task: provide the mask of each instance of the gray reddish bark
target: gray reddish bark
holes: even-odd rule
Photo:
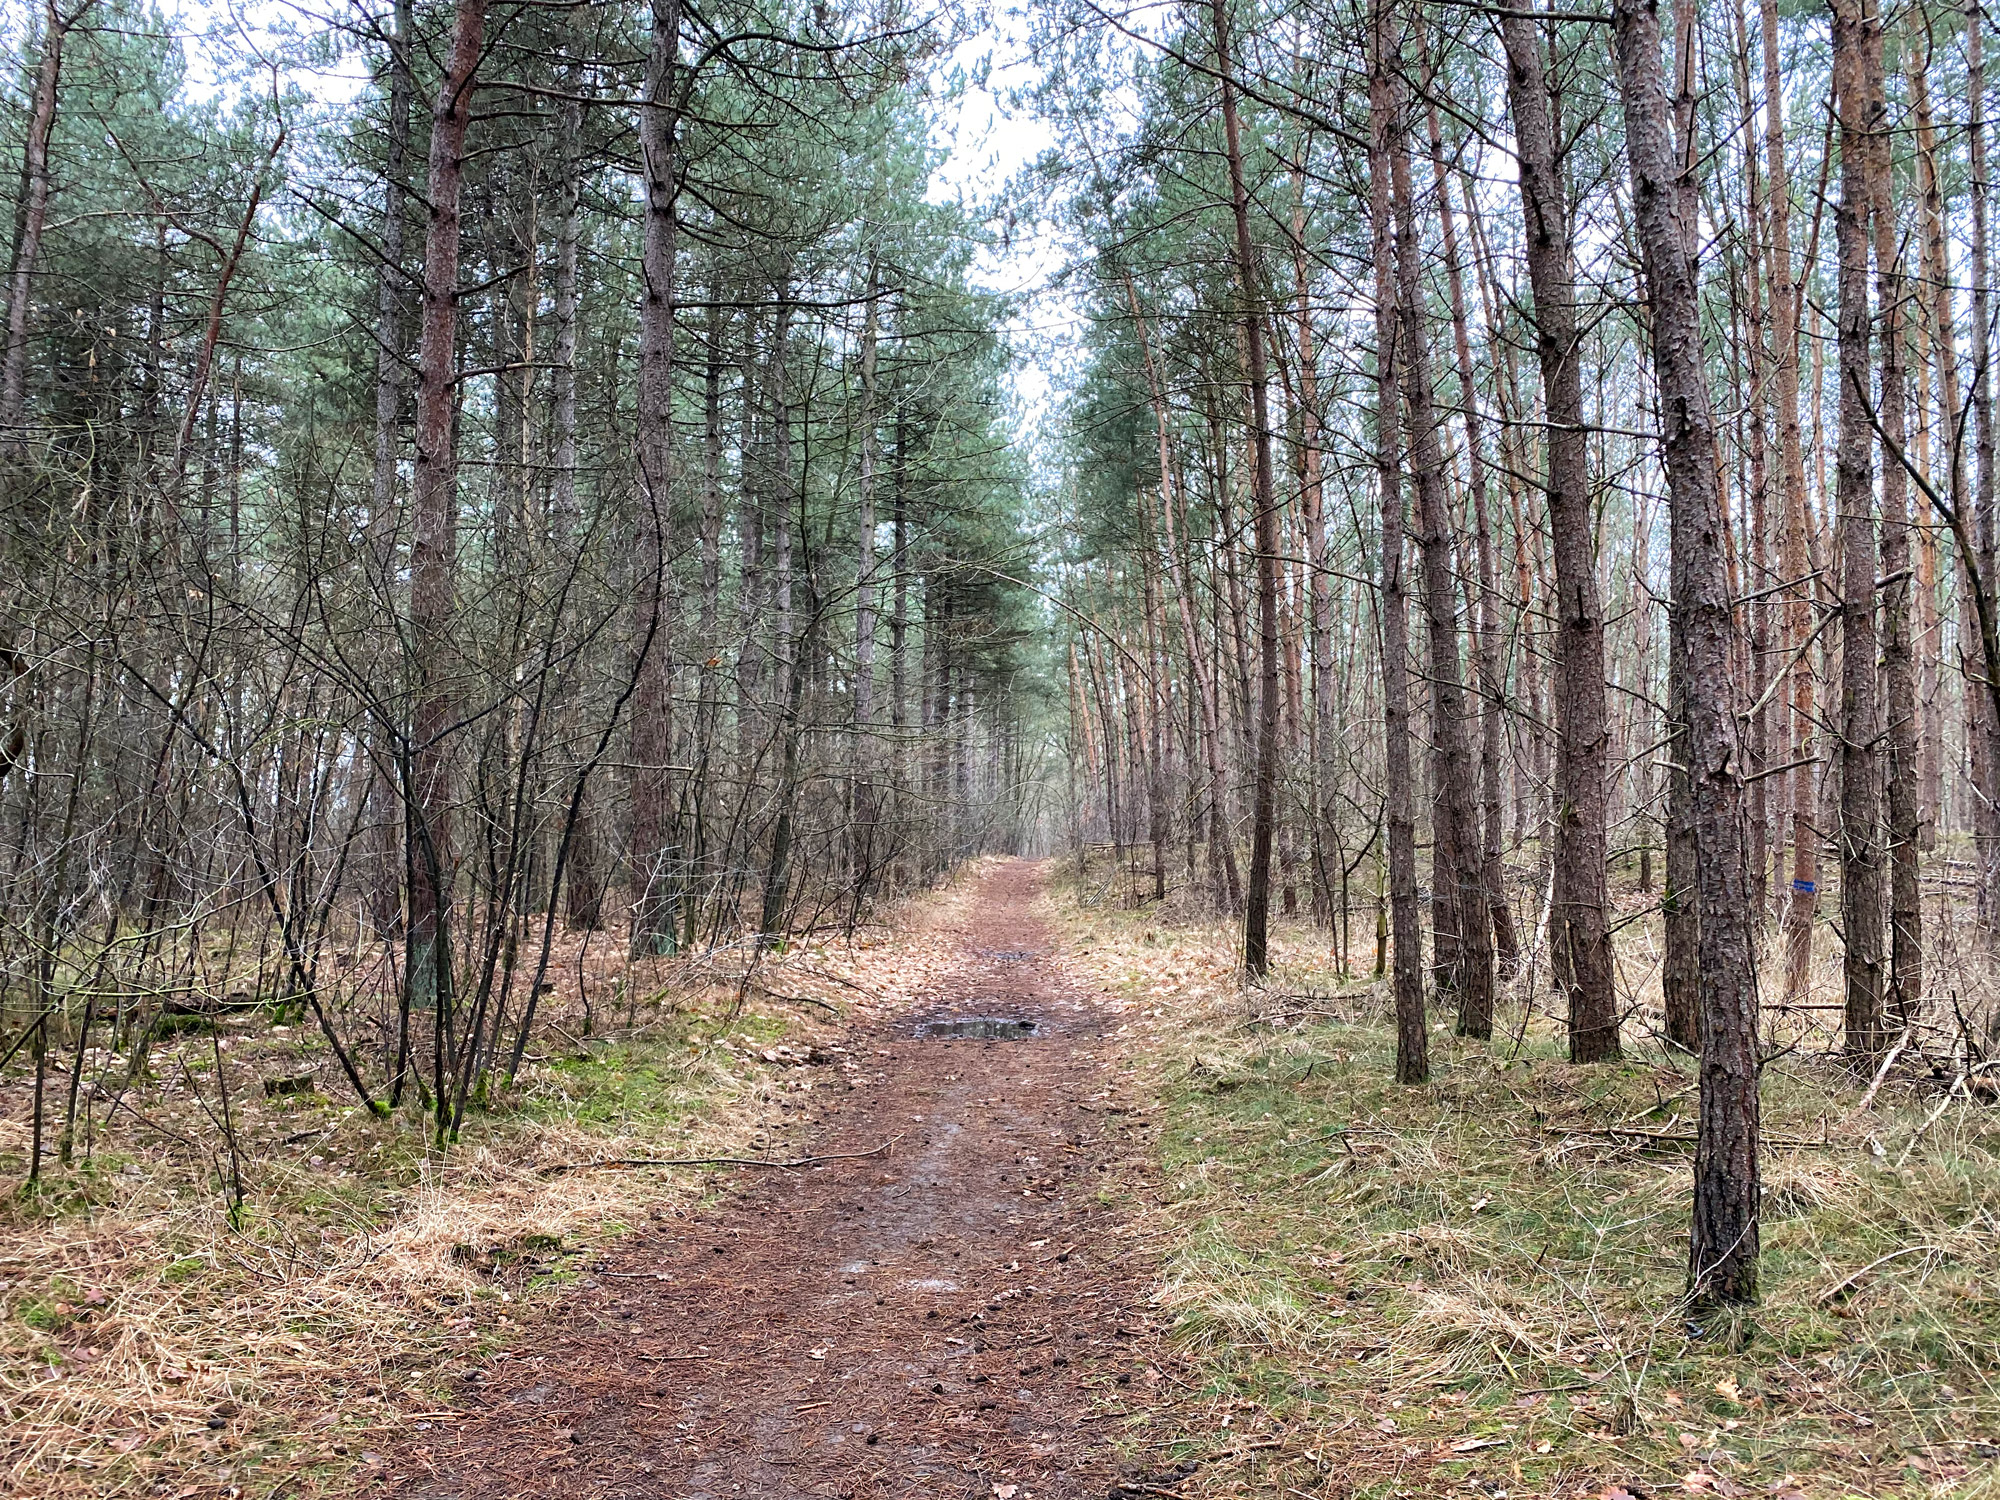
[[[1299,467],[1301,508],[1309,572],[1307,591],[1309,646],[1312,665],[1312,705],[1310,727],[1315,861],[1323,863],[1318,853],[1323,833],[1334,830],[1330,781],[1334,771],[1331,740],[1336,724],[1333,613],[1328,541],[1324,508],[1324,427],[1320,412],[1317,355],[1313,326],[1312,285],[1306,250],[1304,212],[1304,161],[1309,140],[1300,146],[1300,161],[1294,171],[1294,204],[1290,232],[1296,295],[1294,314],[1299,373]],[[1322,920],[1331,920],[1331,904],[1322,872],[1316,869],[1315,890]]]
[[[1390,167],[1396,206],[1396,272],[1398,284],[1398,364],[1417,501],[1417,535],[1423,564],[1423,600],[1428,627],[1432,712],[1440,768],[1438,841],[1450,849],[1440,877],[1453,879],[1457,918],[1455,964],[1451,982],[1457,998],[1457,1028],[1462,1035],[1489,1037],[1493,1018],[1492,945],[1478,831],[1477,804],[1457,632],[1457,607],[1445,466],[1430,368],[1428,323],[1421,280],[1421,247],[1407,141],[1400,106],[1392,116]]]
[[[581,523],[577,493],[577,354],[580,313],[578,282],[581,223],[581,163],[578,155],[584,113],[580,98],[570,97],[561,105],[562,138],[561,177],[553,310],[555,324],[552,387],[553,445],[552,528],[559,537],[580,535]],[[577,800],[563,894],[566,917],[573,928],[593,932],[602,926],[605,882],[593,801],[588,790]],[[566,74],[567,91],[574,97],[582,85],[581,68],[573,63]]]
[[[856,737],[853,815],[856,825],[853,859],[857,903],[872,870],[876,796],[873,773],[875,749],[873,740],[876,610],[877,341],[880,275],[871,258],[860,363],[862,393],[861,444],[858,491],[855,653],[853,708]]]
[[[460,255],[460,204],[467,134],[488,6],[486,0],[457,0],[449,58],[433,111],[426,188],[429,210],[423,276],[414,472],[410,610],[415,701],[406,810],[409,844],[408,982],[415,992],[448,1006],[451,968],[447,921],[453,865],[450,811],[450,759],[446,739],[453,712],[446,657],[455,604],[456,469],[454,444],[458,390],[456,380],[457,284]]]
[[[1473,648],[1480,695],[1479,818],[1477,853],[1500,974],[1511,977],[1518,962],[1518,937],[1505,887],[1501,823],[1502,731],[1506,709],[1499,651],[1501,632],[1482,419],[1478,403],[1462,266],[1439,111],[1433,99],[1428,109],[1431,161],[1438,194],[1442,246],[1447,277],[1474,524],[1476,590],[1472,605],[1476,625]]]
[[[1715,416],[1705,368],[1696,268],[1679,223],[1675,200],[1677,167],[1661,62],[1661,31],[1656,0],[1612,0],[1612,32],[1645,294],[1649,305],[1664,462],[1669,491],[1674,609],[1683,622],[1687,667],[1685,703],[1696,858],[1696,898],[1700,937],[1700,1099],[1690,1251],[1690,1290],[1702,1304],[1750,1302],[1756,1298],[1759,1225],[1757,998],[1743,841],[1744,784],[1730,668],[1733,629],[1715,443]]]
[[[1669,620],[1667,706],[1668,757],[1669,763],[1666,820],[1666,887],[1662,904],[1663,927],[1662,998],[1668,1040],[1689,1050],[1698,1049],[1699,1028],[1697,984],[1699,929],[1694,893],[1695,871],[1692,793],[1686,770],[1688,759],[1685,705],[1686,657],[1680,616]],[[1674,185],[1676,221],[1689,255],[1694,253],[1697,215],[1693,138],[1693,9],[1687,0],[1674,0],[1675,72],[1671,106],[1674,120],[1677,173]]]
[[[25,196],[10,275],[4,356],[0,356],[0,442],[16,453],[23,447],[23,426],[25,421],[28,319],[33,276],[46,223],[51,184],[47,153],[57,111],[62,52],[66,34],[87,4],[73,16],[64,18],[52,0],[45,8],[44,31],[24,149],[22,180]]]
[[[1970,396],[1975,455],[1974,539],[1978,561],[1977,577],[1967,581],[1991,602],[1996,560],[1995,493],[1995,439],[1992,406],[1990,254],[1983,59],[1984,11],[1982,0],[1965,0],[1966,30],[1968,187],[1971,204],[1971,347],[1973,374]],[[1975,789],[1973,811],[1980,870],[1977,889],[1981,936],[1990,944],[2000,932],[2000,764],[2000,718],[1989,701],[1972,692],[1966,699],[1979,708],[1968,710]]]
[[[385,186],[377,296],[374,462],[368,532],[370,559],[385,595],[394,572],[397,479],[399,462],[399,424],[407,379],[404,258],[405,172],[414,87],[409,61],[414,0],[396,0],[394,31],[389,39],[390,73],[389,129],[384,174]],[[394,785],[380,779],[371,784],[371,799],[377,801],[374,840],[377,867],[370,897],[370,917],[379,933],[398,934],[402,925],[400,860],[402,839],[375,791],[387,791],[389,807],[394,805]]]
[[[1604,629],[1594,553],[1570,230],[1548,87],[1535,24],[1527,15],[1507,15],[1500,20],[1517,148],[1537,346],[1547,420],[1547,492],[1557,594],[1555,700],[1558,743],[1551,938],[1563,955],[1556,968],[1567,990],[1570,1052],[1575,1062],[1602,1061],[1620,1056],[1619,1021],[1607,911],[1606,860],[1606,723]]]
[[[1887,846],[1891,873],[1889,905],[1890,949],[1883,1019],[1907,1025],[1922,990],[1922,915],[1917,873],[1920,842],[1918,699],[1911,621],[1911,562],[1907,475],[1894,456],[1906,441],[1908,390],[1904,337],[1905,284],[1893,212],[1891,142],[1887,120],[1882,28],[1878,22],[1865,30],[1863,60],[1870,106],[1869,177],[1878,298],[1882,311],[1883,356],[1880,377],[1879,416],[1886,450],[1881,487],[1882,646],[1886,723]]]
[[[1809,534],[1800,415],[1800,384],[1798,358],[1800,290],[1791,248],[1789,175],[1782,108],[1767,109],[1765,137],[1770,218],[1769,276],[1772,340],[1770,387],[1778,433],[1781,510],[1782,646],[1792,656],[1790,691],[1791,739],[1773,758],[1792,766],[1789,828],[1792,856],[1791,879],[1781,922],[1786,941],[1786,999],[1803,999],[1808,979],[1817,884],[1818,840],[1813,809],[1815,765],[1813,735],[1815,687],[1807,638],[1812,628]],[[1776,0],[1760,0],[1764,92],[1767,98],[1782,99]]]
[[[674,847],[669,765],[672,739],[671,668],[662,624],[672,604],[666,573],[670,523],[672,370],[675,317],[674,274],[677,249],[677,65],[680,16],[680,0],[653,0],[646,94],[640,109],[640,145],[646,188],[646,209],[641,261],[642,276],[636,446],[639,461],[640,507],[635,609],[637,636],[645,643],[632,702],[631,869],[634,896],[631,941],[633,953],[670,951],[674,941],[678,852]]]
[[[1268,922],[1272,847],[1275,818],[1280,681],[1278,520],[1269,419],[1264,320],[1257,307],[1257,257],[1253,244],[1231,58],[1226,0],[1213,0],[1211,5],[1231,192],[1237,277],[1243,302],[1242,325],[1252,445],[1254,529],[1256,551],[1259,654],[1258,708],[1254,766],[1251,859],[1245,900],[1244,969],[1253,977],[1268,971]]]
[[[1929,364],[1936,376],[1936,418],[1948,493],[1955,497],[1963,493],[1963,453],[1958,437],[1961,400],[1958,382],[1951,276],[1944,229],[1945,203],[1937,162],[1936,139],[1928,86],[1929,32],[1924,50],[1908,48],[1909,101],[1915,121],[1916,154],[1923,223],[1922,281],[1929,283],[1929,300],[1918,297],[1918,332],[1926,340]],[[1926,526],[1920,533],[1919,613],[1922,624],[1920,663],[1921,702],[1937,705],[1942,637],[1937,595],[1937,549],[1934,530]],[[1920,733],[1920,845],[1926,851],[1935,847],[1943,798],[1942,714],[1926,714]],[[1926,473],[1936,472],[1929,462],[1930,422],[1921,422],[1918,430],[1919,456]]]
[[[1399,467],[1395,292],[1390,158],[1398,99],[1390,68],[1394,24],[1389,0],[1375,0],[1370,53],[1369,98],[1370,223],[1375,274],[1376,384],[1376,458],[1381,505],[1379,609],[1385,731],[1385,811],[1394,1002],[1397,1025],[1397,1081],[1411,1085],[1427,1081],[1429,1073],[1421,936],[1417,897],[1408,674],[1408,599],[1403,577],[1404,505]]]
[[[1838,303],[1837,334],[1839,385],[1836,491],[1842,649],[1840,843],[1845,992],[1845,1043],[1850,1057],[1863,1062],[1881,1048],[1884,908],[1876,745],[1878,735],[1876,589],[1871,409],[1871,312],[1868,279],[1873,122],[1863,57],[1863,0],[1832,0],[1833,79],[1840,132],[1840,194],[1835,210]]]

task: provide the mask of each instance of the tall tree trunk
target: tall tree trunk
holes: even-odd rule
[[[451,759],[446,739],[454,711],[448,685],[452,675],[448,657],[455,604],[457,350],[460,201],[476,71],[483,49],[487,0],[457,0],[451,49],[433,113],[425,193],[429,205],[419,349],[410,608],[415,700],[406,818],[410,832],[410,900],[407,981],[415,994],[438,1004],[440,1028],[447,1023],[451,972],[448,920],[452,886]]]
[[[1407,420],[1410,462],[1417,497],[1418,539],[1423,561],[1423,600],[1427,618],[1433,725],[1438,744],[1437,841],[1450,852],[1439,878],[1453,881],[1457,919],[1455,965],[1449,981],[1456,994],[1459,1032],[1481,1038],[1491,1035],[1493,1015],[1492,946],[1480,849],[1473,764],[1466,733],[1466,712],[1457,631],[1457,605],[1446,475],[1430,368],[1428,324],[1421,277],[1422,256],[1405,121],[1399,108],[1391,144],[1392,189],[1396,197],[1396,263],[1399,319],[1397,361]]]
[[[1612,34],[1652,342],[1670,504],[1673,600],[1686,639],[1686,710],[1696,853],[1696,895],[1700,937],[1701,1069],[1690,1268],[1690,1289],[1701,1303],[1754,1301],[1759,1238],[1757,998],[1743,854],[1741,752],[1730,673],[1732,625],[1712,401],[1707,381],[1696,270],[1676,207],[1677,172],[1662,66],[1657,0],[1612,0]]]
[[[877,353],[879,272],[871,254],[864,326],[859,354],[861,386],[861,447],[858,478],[855,647],[853,709],[855,722],[853,808],[855,826],[853,865],[857,911],[874,863],[874,831],[877,795],[873,779],[874,743],[873,737],[876,616],[876,587]]]
[[[1667,691],[1668,771],[1665,863],[1666,889],[1662,907],[1663,925],[1662,998],[1669,1041],[1690,1049],[1698,1047],[1699,1029],[1699,915],[1694,889],[1697,878],[1693,791],[1690,776],[1686,702],[1687,664],[1683,614],[1672,613],[1669,619]],[[1688,256],[1695,254],[1698,212],[1693,134],[1694,84],[1693,8],[1688,0],[1674,0],[1675,76],[1672,102],[1677,170],[1674,186],[1674,212]]]
[[[1316,901],[1327,899],[1319,852],[1324,834],[1333,828],[1333,737],[1336,731],[1333,614],[1323,475],[1324,437],[1310,279],[1304,232],[1304,158],[1310,144],[1310,136],[1300,144],[1301,159],[1293,174],[1294,204],[1291,226],[1295,287],[1295,324],[1299,370],[1299,462],[1302,518],[1306,535],[1309,645],[1312,668],[1312,708],[1307,738],[1311,749],[1312,811]]]
[[[1554,969],[1567,989],[1570,1056],[1576,1062],[1606,1061],[1620,1056],[1619,1018],[1608,920],[1606,763],[1608,751],[1603,610],[1597,582],[1570,226],[1549,90],[1535,22],[1524,14],[1503,16],[1500,27],[1508,58],[1509,99],[1520,160],[1519,178],[1547,425],[1548,503],[1558,598],[1556,660],[1557,786],[1550,936],[1562,953]]]
[[[25,143],[22,171],[23,201],[10,270],[4,354],[0,354],[0,448],[17,455],[25,451],[26,384],[30,303],[35,269],[46,224],[51,185],[48,151],[57,111],[63,44],[75,17],[63,17],[54,0],[48,0],[45,10],[41,54],[38,62]]]
[[[1399,1083],[1418,1084],[1429,1078],[1421,934],[1417,893],[1408,675],[1408,600],[1403,576],[1404,512],[1398,433],[1397,321],[1391,160],[1401,104],[1391,71],[1395,37],[1392,0],[1374,0],[1369,55],[1369,203],[1374,272],[1376,359],[1376,462],[1380,499],[1379,611],[1385,735],[1385,826],[1390,893],[1389,910],[1397,1036],[1396,1072]]]
[[[561,104],[562,159],[553,309],[554,338],[551,398],[553,427],[550,531],[560,545],[580,545],[583,529],[578,497],[577,361],[580,317],[578,280],[582,226],[580,140],[584,113],[580,98],[572,97]],[[575,802],[576,814],[570,833],[564,896],[566,915],[572,928],[592,932],[602,926],[605,880],[594,801],[588,786]],[[581,86],[581,68],[573,64],[565,75],[573,97]]]
[[[892,740],[890,780],[896,794],[894,835],[899,849],[903,842],[904,796],[907,781],[905,731],[908,719],[908,592],[909,588],[907,448],[909,433],[903,389],[899,380],[894,386],[895,461],[891,469],[892,545],[892,596],[890,626],[890,709]]]
[[[1760,0],[1760,18],[1770,230],[1768,246],[1772,341],[1770,382],[1778,435],[1781,506],[1782,647],[1792,657],[1790,691],[1791,742],[1777,759],[1793,767],[1788,835],[1792,853],[1792,878],[1781,925],[1786,945],[1786,1001],[1792,1004],[1804,999],[1808,983],[1817,886],[1818,844],[1814,806],[1814,677],[1807,640],[1812,628],[1810,529],[1801,434],[1799,356],[1801,292],[1790,239],[1791,196],[1784,126],[1784,84],[1779,63],[1777,0]]]
[[[1928,84],[1930,33],[1927,23],[1924,54],[1909,48],[1910,105],[1915,119],[1919,195],[1922,202],[1924,280],[1931,290],[1927,304],[1919,297],[1919,308],[1930,315],[1919,324],[1927,328],[1930,359],[1936,382],[1936,417],[1946,465],[1944,489],[1954,497],[1963,493],[1962,445],[1959,440],[1960,397],[1952,311],[1952,292],[1944,223],[1945,212]],[[1920,745],[1920,845],[1926,851],[1935,847],[1944,797],[1942,734],[1944,716],[1939,707],[1942,631],[1937,595],[1937,549],[1934,530],[1927,525],[1920,531],[1920,700],[1928,708]],[[1919,426],[1919,443],[1924,443],[1930,429],[1927,421]],[[1936,473],[1927,461],[1925,472]]]
[[[381,235],[381,263],[377,280],[374,460],[368,533],[370,560],[379,587],[387,598],[395,572],[399,427],[407,381],[404,254],[407,187],[404,181],[409,143],[414,84],[410,60],[414,0],[397,0],[393,33],[389,39],[390,92]],[[375,857],[369,901],[370,918],[377,932],[389,937],[402,930],[400,832],[383,807],[375,814]],[[396,801],[393,783],[379,778],[371,782],[371,802],[381,804],[376,789],[388,792],[390,802]]]
[[[669,534],[674,518],[671,430],[679,173],[677,153],[680,0],[652,0],[652,28],[645,91],[639,115],[646,207],[641,255],[640,351],[636,417],[640,508],[634,630],[640,654],[633,697],[630,855],[633,896],[631,947],[633,954],[670,952],[675,941],[679,854],[675,847],[671,784],[672,724],[670,634],[672,580],[668,576]]]
[[[771,849],[766,863],[758,938],[761,945],[778,942],[790,891],[793,822],[799,782],[804,690],[810,659],[802,648],[808,643],[794,638],[793,519],[797,509],[788,364],[793,290],[788,267],[781,281],[772,348],[764,380],[772,460],[768,498],[774,523],[772,575],[774,686],[781,699],[779,781],[775,791]]]
[[[1254,774],[1251,858],[1245,904],[1244,969],[1253,978],[1267,972],[1271,860],[1275,820],[1279,721],[1278,520],[1268,409],[1268,383],[1263,318],[1259,311],[1259,274],[1250,228],[1250,213],[1232,71],[1227,0],[1211,0],[1235,233],[1236,272],[1241,298],[1253,467],[1252,503],[1257,560],[1260,673]]]
[[[1975,458],[1974,533],[1978,559],[1977,575],[1966,579],[1970,587],[1982,589],[1991,604],[1996,573],[1995,446],[1993,402],[1989,219],[1983,62],[1984,0],[1965,0],[1968,110],[1967,144],[1971,211],[1971,349],[1973,368],[1970,396]],[[2000,781],[2000,715],[1995,715],[1990,700],[1981,704],[1972,758],[1977,786],[1973,804],[1979,867],[1977,885],[1981,938],[1990,945],[2000,940]],[[1969,691],[1968,700],[1978,701],[1983,695]]]
[[[1474,525],[1476,588],[1471,611],[1476,624],[1473,648],[1480,695],[1479,804],[1477,851],[1501,975],[1511,975],[1518,960],[1518,939],[1505,888],[1501,819],[1501,751],[1505,702],[1499,654],[1500,622],[1482,423],[1479,407],[1462,270],[1439,111],[1433,98],[1428,109],[1431,163],[1438,194],[1442,246],[1446,265]],[[1424,65],[1428,91],[1431,74],[1428,56]]]
[[[1886,1013],[1907,1026],[1922,990],[1922,916],[1919,883],[1919,704],[1911,625],[1912,587],[1907,475],[1896,455],[1905,445],[1908,403],[1903,269],[1894,215],[1891,140],[1888,124],[1882,26],[1877,16],[1864,34],[1864,63],[1870,116],[1869,173],[1878,298],[1882,311],[1881,422],[1885,446],[1881,490],[1881,536],[1883,688],[1885,693],[1887,842],[1891,867],[1889,972],[1884,1000]]]

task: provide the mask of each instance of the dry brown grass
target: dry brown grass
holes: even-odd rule
[[[801,944],[759,970],[768,989],[831,1000],[845,1017],[741,994],[724,963],[628,977],[656,994],[610,1037],[583,1041],[575,994],[552,996],[539,1052],[514,1089],[469,1123],[464,1142],[442,1156],[425,1148],[425,1118],[411,1110],[386,1122],[320,1098],[266,1104],[257,1079],[318,1062],[311,1039],[255,1018],[228,1027],[223,1051],[249,1185],[245,1213],[232,1223],[218,1168],[227,1148],[195,1093],[214,1100],[214,1041],[194,1034],[161,1045],[125,1109],[96,1130],[87,1164],[53,1177],[40,1200],[9,1200],[0,1219],[0,1406],[7,1432],[1,1492],[28,1497],[339,1493],[403,1424],[430,1420],[445,1375],[511,1335],[629,1225],[688,1212],[713,1179],[702,1170],[544,1172],[553,1164],[630,1156],[784,1154],[785,1125],[823,1070],[770,1065],[760,1055],[790,1036],[836,1047],[855,1021],[902,1009],[946,964],[945,928],[964,919],[963,885],[896,915],[896,931],[865,929],[856,943]],[[26,1141],[19,1074],[7,1080],[0,1169],[17,1179]]]

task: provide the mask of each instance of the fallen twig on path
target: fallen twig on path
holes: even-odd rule
[[[843,1019],[845,1014],[833,1003],[819,998],[776,991],[753,980],[746,983],[744,987],[764,997],[786,1003],[814,1006],[822,1008]]]
[[[548,1176],[598,1168],[637,1168],[683,1166],[737,1166],[789,1170],[835,1161],[866,1159],[884,1154],[899,1138],[900,1134],[865,1152],[833,1153],[783,1160],[726,1156],[687,1158],[617,1158],[551,1165],[542,1169],[541,1175]]]
[[[1913,1020],[1905,1029],[1883,1060],[1866,1091],[1849,1118],[1857,1117],[1869,1108],[1888,1076],[1891,1069],[1914,1035],[1915,1025]]]
[[[1564,1136],[1595,1136],[1613,1139],[1675,1144],[1694,1144],[1698,1138],[1693,1132],[1664,1132],[1650,1131],[1624,1126],[1599,1127],[1551,1126],[1545,1129],[1546,1134]],[[1832,1149],[1832,1142],[1792,1137],[1766,1136],[1761,1137],[1762,1145],[1795,1149]]]
[[[1946,1253],[1941,1247],[1927,1243],[1902,1248],[1880,1257],[1850,1274],[1831,1287],[1815,1296],[1814,1302],[1821,1305],[1828,1304],[1855,1287],[1869,1273],[1883,1265],[1908,1255],[1921,1253],[1942,1255]]]

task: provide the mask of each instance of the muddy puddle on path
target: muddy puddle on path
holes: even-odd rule
[[[1037,1035],[1039,1023],[1032,1018],[1010,1017],[965,1017],[933,1019],[919,1022],[916,1031],[918,1040],[978,1039],[991,1040],[1025,1040]]]
[[[1116,1212],[1099,1201],[1114,1159],[1131,1151],[1113,1097],[1115,1060],[1096,1011],[1069,981],[1031,912],[1034,867],[1013,863],[989,871],[976,898],[981,942],[918,1012],[852,1045],[872,1065],[831,1086],[804,1154],[862,1152],[895,1138],[885,1155],[742,1179],[723,1205],[636,1236],[465,1387],[463,1418],[434,1428],[426,1445],[391,1453],[377,1483],[396,1495],[458,1500],[528,1495],[730,1500],[736,1497],[999,1497],[1004,1500],[1104,1499],[1119,1477],[1107,1430],[1143,1401],[1161,1357],[1142,1318],[1147,1268],[1121,1259]]]

